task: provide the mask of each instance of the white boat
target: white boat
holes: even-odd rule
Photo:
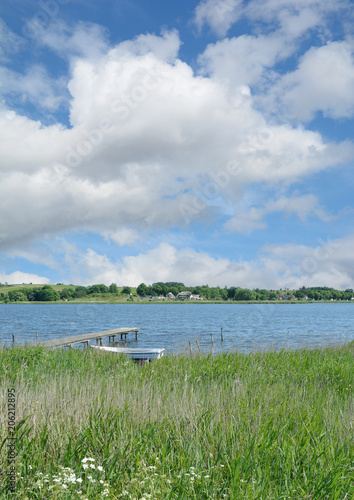
[[[92,348],[98,349],[107,352],[112,352],[116,354],[125,354],[137,361],[140,360],[146,360],[159,359],[163,357],[165,353],[165,348],[148,348],[144,349],[140,348],[125,348],[117,347],[99,346],[91,345]]]

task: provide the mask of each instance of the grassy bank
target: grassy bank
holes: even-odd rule
[[[167,357],[142,368],[123,357],[91,351],[48,351],[36,348],[14,348],[0,351],[1,403],[1,470],[6,470],[7,388],[16,389],[17,457],[17,485],[14,494],[2,488],[0,498],[33,499],[186,499],[349,499],[354,497],[353,389],[354,347],[353,342],[347,346],[310,351],[292,351],[195,357]]]

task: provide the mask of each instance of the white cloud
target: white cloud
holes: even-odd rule
[[[16,271],[9,274],[0,273],[0,283],[17,284],[27,283],[42,284],[48,284],[51,282],[48,278],[34,274],[21,272],[20,271]]]
[[[316,196],[312,195],[303,195],[301,196],[293,196],[288,198],[284,196],[277,199],[271,199],[262,207],[252,207],[247,210],[235,210],[235,215],[224,224],[225,230],[243,233],[250,233],[255,230],[268,228],[268,226],[263,220],[268,213],[281,212],[285,214],[296,214],[300,220],[304,221],[310,216],[314,216],[325,222],[335,219],[334,217],[326,213],[324,209],[318,205],[318,200]]]
[[[351,13],[351,4],[349,0],[251,0],[246,2],[242,0],[202,0],[195,9],[194,21],[200,31],[204,25],[208,25],[218,36],[224,36],[235,22],[245,19],[255,24],[258,32],[262,31],[268,32],[279,29],[288,35],[288,39],[298,37],[311,28],[321,28],[327,23],[327,17],[339,13]],[[340,20],[343,22],[344,17]]]
[[[326,116],[333,118],[349,118],[354,116],[354,40],[347,41],[330,42],[320,47],[313,47],[302,57],[296,70],[281,77],[270,91],[271,105],[278,101],[287,108],[290,114],[300,120],[310,120],[314,118],[316,112],[320,111]]]
[[[6,249],[50,235],[81,229],[105,235],[119,245],[132,244],[141,229],[175,227],[189,221],[207,219],[211,214],[237,208],[246,187],[253,183],[264,183],[284,189],[291,184],[321,170],[348,161],[354,157],[354,146],[349,142],[336,145],[325,142],[318,133],[285,125],[270,124],[254,104],[254,98],[249,87],[225,83],[216,78],[195,75],[191,67],[177,58],[180,42],[177,31],[163,32],[161,36],[142,35],[131,41],[124,42],[109,50],[103,32],[95,26],[81,25],[72,33],[62,24],[51,34],[45,29],[43,42],[50,46],[62,43],[74,57],[72,61],[70,117],[72,128],[56,125],[48,127],[3,108],[0,113],[2,140],[0,152],[5,167],[1,186],[3,206],[6,210],[2,230],[2,243]],[[258,39],[244,37],[232,42],[244,47],[243,59],[254,50],[255,74],[250,67],[247,72],[255,82],[258,77],[258,68],[272,64],[279,55],[279,42],[269,42],[262,55]],[[229,222],[229,228],[240,231],[264,227],[263,216],[270,211],[290,210],[288,200],[287,207],[264,207],[262,214],[257,210]],[[93,42],[96,37],[98,41],[96,54],[80,52],[79,47]],[[210,183],[217,187],[221,201],[213,204],[210,200]],[[19,81],[36,100],[36,78],[32,85]],[[237,172],[227,172],[229,163],[237,164]],[[207,199],[206,203],[196,197],[196,189]],[[326,215],[317,210],[317,215],[324,219]],[[224,171],[227,180],[219,180]]]
[[[243,35],[229,39],[227,38],[217,42],[218,43],[208,45],[204,52],[198,59],[200,69],[203,74],[207,74],[233,85],[239,86],[244,85],[255,85],[263,80],[261,78],[265,70],[274,66],[275,63],[289,56],[294,49],[294,44],[290,42],[284,34],[278,33],[274,33],[267,36],[261,35],[256,36],[252,35]]]
[[[97,59],[107,52],[108,48],[108,35],[107,30],[100,25],[86,22],[79,22],[73,27],[68,25],[60,19],[52,21],[48,24],[34,17],[27,22],[26,30],[31,37],[40,45],[46,46],[64,58],[82,57],[90,59]]]
[[[127,228],[122,228],[115,231],[110,231],[102,233],[106,240],[110,240],[120,246],[128,245],[132,245],[139,237],[139,233],[133,229]]]
[[[2,69],[2,76],[0,84],[1,92],[5,95],[15,97],[23,104],[29,102],[35,105],[39,108],[43,108],[52,111],[57,110],[61,104],[67,101],[65,80],[63,78],[53,79],[49,76],[45,68],[39,65],[35,65],[22,74],[5,68]]]
[[[330,19],[338,15],[338,23],[344,27],[345,20],[352,12],[350,4],[345,0],[339,2],[329,1],[275,0],[254,0],[237,4],[238,16],[247,21],[251,26],[247,33],[230,38],[225,38],[213,44],[209,44],[198,59],[200,70],[203,75],[209,75],[231,86],[250,85],[253,92],[261,97],[269,92],[273,99],[257,99],[257,105],[261,104],[267,112],[277,114],[280,121],[288,121],[298,117],[307,119],[312,116],[314,111],[322,110],[331,117],[352,116],[352,75],[353,71],[352,44],[348,42],[328,42],[326,46],[312,49],[304,56],[299,68],[294,73],[277,74],[276,64],[287,60],[292,55],[298,58],[304,38],[317,34],[316,44],[323,44],[331,35],[326,26]],[[206,11],[211,15],[216,2],[208,1],[199,3],[196,12],[204,12],[203,22],[207,22]],[[226,16],[225,33],[233,22],[233,16]]]
[[[127,55],[134,56],[144,56],[150,53],[154,54],[157,59],[165,62],[174,63],[178,55],[181,43],[178,32],[174,29],[170,31],[162,31],[161,36],[157,36],[153,34],[146,34],[137,36],[132,40],[128,40],[121,43],[114,49],[114,57],[117,59],[121,57],[125,59]]]
[[[318,217],[321,221],[328,222],[336,218],[326,213],[324,209],[318,205],[318,200],[316,196],[309,194],[311,195],[294,196],[290,198],[282,197],[276,200],[271,200],[266,203],[265,208],[266,213],[281,211],[288,213],[295,213],[304,222],[310,215]]]
[[[276,22],[285,28],[295,31],[306,29],[313,26],[326,23],[326,16],[336,12],[343,11],[350,8],[350,2],[347,0],[335,1],[337,0],[251,0],[245,8],[245,14],[250,20],[255,21],[260,20],[266,23]]]
[[[265,214],[265,211],[260,209],[252,208],[247,211],[236,212],[236,215],[230,219],[224,224],[224,228],[229,231],[234,232],[246,233],[248,234],[256,230],[266,229],[269,226],[261,220]]]
[[[195,10],[195,14],[194,21],[199,29],[200,31],[205,24],[209,25],[212,30],[220,36],[224,36],[230,28],[239,18],[242,11],[241,6],[243,0],[204,0],[199,3]]]
[[[354,288],[354,258],[352,250],[354,243],[354,235],[339,239],[332,239],[328,237],[321,239],[313,247],[294,243],[266,245],[260,250],[258,258],[251,260],[231,260],[227,258],[220,258],[189,248],[178,249],[168,243],[161,243],[155,248],[135,256],[129,256],[115,261],[90,249],[81,253],[75,246],[66,244],[62,245],[63,259],[70,270],[66,280],[73,283],[88,285],[94,283],[104,283],[108,285],[113,282],[122,285],[136,286],[142,282],[149,284],[158,281],[180,281],[190,286],[207,283],[211,286],[238,286],[250,288],[292,288],[296,289],[302,286],[332,286],[338,289]],[[28,282],[28,278],[15,275],[12,282]],[[30,279],[33,283],[38,282],[34,277]]]
[[[273,245],[266,245],[263,249],[264,253],[267,254],[267,260],[273,261],[279,268],[283,267],[285,273],[277,282],[286,282],[286,286],[290,288],[298,288],[301,286],[328,286],[329,284],[335,288],[343,290],[347,288],[353,288],[354,280],[354,258],[352,250],[354,243],[354,236],[350,235],[340,239],[333,239],[328,236],[327,237],[318,239],[318,245],[313,247],[297,244]]]
[[[0,59],[6,62],[9,60],[9,56],[17,52],[22,49],[25,43],[25,39],[19,36],[12,31],[1,18],[0,20],[0,37],[1,41],[0,52]]]
[[[59,232],[80,229],[113,234],[118,228],[127,227],[134,231],[158,227],[174,227],[186,221],[180,204],[195,204],[195,188],[206,192],[211,179],[217,178],[230,162],[237,165],[237,173],[228,174],[228,180],[217,185],[226,204],[237,204],[241,198],[244,187],[254,182],[285,186],[314,173],[353,158],[353,145],[347,142],[338,145],[326,144],[318,133],[283,125],[270,125],[253,106],[253,98],[247,87],[229,87],[210,78],[196,76],[188,65],[174,58],[180,43],[174,31],[160,36],[142,36],[131,42],[119,45],[97,60],[77,59],[73,66],[73,73],[69,88],[72,95],[71,110],[72,129],[57,125],[47,127],[3,108],[0,117],[3,141],[0,150],[5,168],[1,187],[3,204],[7,213],[2,230],[6,247]],[[214,208],[199,205],[191,211],[191,220],[207,217]]]

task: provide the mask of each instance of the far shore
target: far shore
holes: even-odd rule
[[[102,304],[137,305],[152,305],[156,304],[175,305],[188,305],[223,304],[228,305],[247,304],[252,305],[273,304],[271,305],[278,304],[286,305],[293,304],[336,304],[340,303],[344,304],[349,303],[354,304],[354,301],[344,300],[317,300],[296,301],[292,300],[282,301],[278,300],[264,301],[237,301],[205,300],[147,300],[139,299],[134,301],[126,300],[105,301],[103,300],[75,300],[65,301],[61,300],[55,301],[13,301],[15,302],[7,301],[8,302],[2,301],[0,304],[22,305],[21,304],[31,305],[40,304],[50,305],[57,304],[65,305]]]

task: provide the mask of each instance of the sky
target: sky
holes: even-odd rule
[[[199,1],[85,0],[3,0],[0,13],[1,52],[0,105],[1,146],[0,223],[0,283],[59,283],[87,285],[99,283],[135,286],[162,281],[179,281],[188,286],[199,285],[277,289],[324,286],[340,289],[354,288],[354,4],[352,0],[205,0]]]

